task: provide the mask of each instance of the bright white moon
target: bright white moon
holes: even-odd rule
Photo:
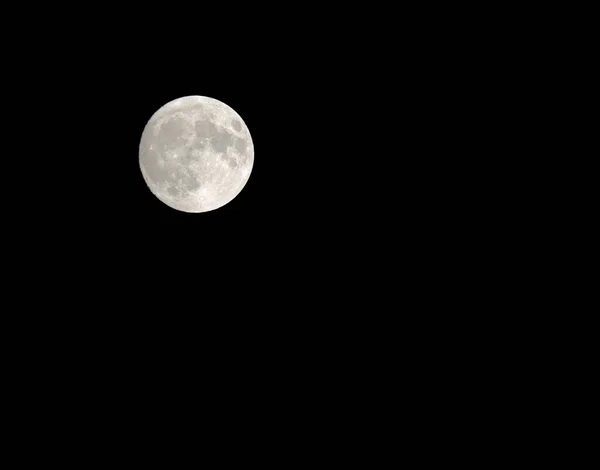
[[[240,116],[229,106],[215,99],[201,96],[188,96],[171,101],[155,112],[148,122],[142,134],[139,150],[140,167],[146,183],[155,196],[169,206],[177,210],[194,213],[211,211],[226,205],[238,195],[248,181],[253,166],[254,156],[253,143],[248,129]]]

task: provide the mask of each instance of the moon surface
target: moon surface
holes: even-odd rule
[[[158,199],[172,208],[181,211],[195,213],[211,211],[226,205],[239,194],[249,179],[254,161],[254,149],[250,132],[241,117],[229,106],[215,99],[202,96],[186,96],[167,103],[152,115],[143,131],[139,148],[139,161],[142,174],[149,188]]]

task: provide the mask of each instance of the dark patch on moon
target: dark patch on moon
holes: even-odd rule
[[[231,155],[225,155],[224,157],[225,161],[231,169],[232,168],[236,168],[238,165],[238,163],[235,157]]]
[[[216,126],[212,122],[205,120],[198,120],[195,125],[196,136],[199,138],[209,138],[217,132]]]
[[[183,144],[185,140],[182,136],[186,128],[186,123],[182,118],[174,117],[163,123],[159,130],[158,139],[159,144],[165,149],[173,149]]]
[[[237,139],[235,143],[235,147],[236,149],[241,155],[245,155],[246,153],[247,144],[245,140],[241,139]]]
[[[234,130],[239,131],[237,132],[241,131],[241,124],[238,120],[234,119],[231,122],[231,124]]]
[[[218,133],[211,138],[211,145],[214,150],[218,153],[222,153],[226,152],[228,147],[232,145],[233,141],[233,136],[227,132],[223,132],[219,131]]]
[[[208,139],[211,147],[215,150],[216,153],[227,153],[227,148],[233,146],[236,140],[235,136],[225,130],[218,128],[213,122],[206,120],[200,120],[195,123],[196,138],[193,144],[195,148],[203,149],[206,145],[202,139]],[[241,122],[234,120],[231,125],[239,131],[241,128]],[[237,123],[238,128],[233,122]]]

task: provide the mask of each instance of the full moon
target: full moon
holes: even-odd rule
[[[172,208],[180,211],[197,213],[215,210],[232,201],[241,191],[247,182],[253,167],[254,155],[253,143],[248,128],[240,116],[229,106],[215,99],[202,96],[187,96],[169,102],[156,111],[149,120],[143,131],[139,148],[139,159],[141,171],[146,184],[157,198]]]

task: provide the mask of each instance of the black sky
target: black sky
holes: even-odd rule
[[[19,213],[21,233],[45,233],[39,248],[51,266],[70,266],[68,275],[80,285],[91,275],[91,292],[103,282],[122,284],[122,293],[132,289],[169,292],[169,286],[186,285],[189,289],[258,292],[261,299],[287,298],[287,302],[314,301],[322,292],[362,292],[345,287],[388,270],[400,250],[406,261],[422,255],[415,247],[437,235],[430,225],[445,203],[436,183],[443,180],[448,160],[436,147],[448,141],[436,126],[450,115],[438,112],[439,76],[448,70],[430,68],[430,55],[420,53],[431,37],[415,29],[378,23],[384,16],[372,12],[370,17],[318,15],[291,9],[280,16],[266,15],[259,21],[247,21],[243,14],[235,14],[226,28],[206,14],[206,28],[184,18],[161,18],[159,13],[133,19],[113,15],[109,20],[76,22],[47,41],[36,42],[37,62],[22,67],[21,79],[31,81],[28,99],[36,108],[40,125],[32,144],[39,149],[41,163],[36,161],[36,176],[44,181],[44,191],[23,193],[33,211]],[[207,95],[228,104],[242,116],[252,135],[255,149],[254,169],[245,189],[229,204],[210,213],[190,214],[175,211],[158,200],[145,185],[139,169],[138,149],[141,133],[152,114],[170,100],[187,95]],[[326,295],[333,303],[339,300],[336,295]]]
[[[45,337],[51,352],[65,337],[78,339],[79,345],[64,349],[74,358],[88,344],[102,357],[112,354],[120,364],[119,348],[134,351],[135,359],[125,365],[128,374],[151,357],[175,355],[164,367],[184,359],[215,364],[226,355],[273,364],[272,377],[289,368],[286,347],[302,361],[312,353],[320,364],[318,348],[328,344],[333,360],[325,365],[328,374],[353,350],[352,371],[364,353],[415,338],[410,321],[423,322],[425,335],[453,321],[452,311],[461,309],[465,300],[482,312],[476,296],[492,283],[485,271],[500,264],[493,256],[509,258],[510,244],[492,239],[497,233],[509,240],[521,240],[520,228],[507,229],[485,193],[505,199],[512,188],[492,186],[499,167],[520,172],[517,150],[499,153],[497,144],[513,132],[511,119],[503,122],[497,137],[480,138],[489,128],[485,110],[494,108],[499,87],[486,81],[499,67],[481,65],[489,50],[469,52],[469,46],[483,42],[463,30],[464,43],[453,44],[455,26],[432,5],[422,15],[371,8],[353,12],[350,3],[329,13],[299,4],[243,11],[231,2],[229,11],[214,16],[203,3],[195,13],[179,6],[131,14],[92,8],[39,19],[40,27],[26,20],[31,42],[10,34],[6,43],[4,77],[16,83],[0,91],[15,110],[4,110],[10,124],[2,129],[10,149],[4,148],[2,200],[5,291],[15,297],[4,302],[10,318],[23,323],[26,338]],[[146,186],[139,169],[138,150],[142,130],[153,113],[170,100],[187,95],[206,95],[228,104],[240,114],[252,134],[255,153],[254,169],[245,188],[232,202],[215,211],[194,215],[173,210],[157,199]],[[379,359],[364,363],[370,369]]]

